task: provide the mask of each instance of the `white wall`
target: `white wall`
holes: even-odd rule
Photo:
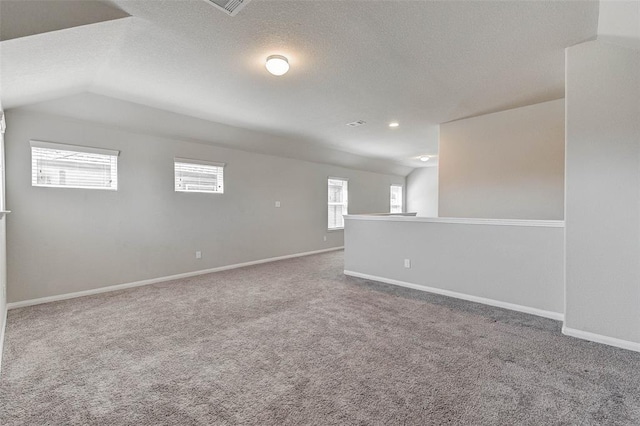
[[[566,328],[636,343],[640,342],[640,52],[599,41],[594,41],[567,48],[566,95],[567,106],[566,221]]]
[[[406,178],[407,185],[406,192],[407,204],[407,212],[417,212],[417,216],[432,217],[438,217],[438,167],[415,168]]]
[[[8,301],[13,302],[73,292],[267,258],[334,247],[343,246],[343,231],[327,232],[327,176],[349,178],[349,212],[383,212],[389,209],[389,184],[406,184],[403,177],[353,170],[334,166],[259,154],[123,130],[113,127],[26,111],[14,110],[7,113],[6,153],[7,157],[7,198],[13,212],[8,218]],[[120,150],[118,192],[31,187],[30,139]],[[173,187],[173,156],[225,162],[225,193],[221,195],[176,193]],[[202,250],[202,260],[195,260],[195,250]],[[281,201],[281,208],[273,207],[276,200]]]
[[[439,167],[439,217],[495,218],[561,220],[564,216],[564,100],[558,100],[447,123],[440,126]]]
[[[439,223],[437,219],[413,218],[377,218],[367,217],[366,219],[348,218],[345,227],[345,270],[384,281],[395,281],[431,288],[438,292],[455,292],[457,296],[481,298],[483,303],[491,303],[539,314],[560,318],[563,312],[564,234],[562,227],[528,226],[512,226],[480,224]],[[410,268],[404,268],[404,259],[410,259]]]

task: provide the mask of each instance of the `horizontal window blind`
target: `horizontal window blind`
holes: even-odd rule
[[[402,213],[403,203],[403,187],[400,185],[390,185],[390,213]]]
[[[175,191],[184,192],[224,193],[224,163],[211,163],[199,160],[180,159],[176,158],[174,163],[175,177]]]
[[[117,167],[118,151],[101,150],[88,147],[83,147],[32,141],[31,147],[32,159],[32,186],[67,188],[77,188],[117,190]]]
[[[328,178],[328,229],[339,229],[344,228],[344,220],[343,215],[348,214],[348,181],[343,179],[333,178]]]

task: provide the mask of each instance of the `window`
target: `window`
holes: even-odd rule
[[[5,189],[5,150],[4,135],[6,127],[4,112],[0,111],[0,211],[4,212],[6,208]],[[0,217],[1,219],[1,212]]]
[[[117,162],[119,151],[35,141],[31,141],[32,165],[32,186],[49,187],[117,190]]]
[[[175,158],[174,164],[175,178],[175,191],[180,192],[224,193],[223,174],[225,163],[217,163],[198,160]]]
[[[390,185],[390,213],[402,213],[403,207],[403,187],[400,185]]]
[[[328,229],[344,229],[344,220],[343,215],[348,214],[348,180],[337,178],[328,178]]]

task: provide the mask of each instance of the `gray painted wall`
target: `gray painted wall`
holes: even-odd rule
[[[259,154],[123,130],[113,127],[32,112],[15,110],[7,113],[6,153],[7,165],[7,200],[13,212],[7,220],[8,256],[8,301],[13,302],[85,290],[284,255],[343,246],[343,231],[327,232],[327,176],[349,178],[349,213],[389,211],[389,184],[406,184],[403,177],[353,170],[335,166]],[[118,191],[42,188],[31,186],[30,139],[120,150]],[[175,156],[228,163],[225,169],[225,191],[224,195],[174,193],[173,160]],[[195,260],[195,250],[202,250],[202,259]],[[281,208],[274,208],[275,201],[281,201]]]
[[[564,100],[557,100],[443,124],[440,127],[439,163],[439,217],[448,217],[527,219],[558,220],[564,219]]]
[[[510,226],[417,222],[410,219],[392,220],[381,220],[347,219],[345,227],[345,270],[499,301],[559,314],[563,314],[564,302],[563,228]],[[410,259],[411,266],[408,270],[403,263],[404,259]]]
[[[596,41],[567,48],[566,99],[567,103],[566,226],[566,327],[634,342],[640,342],[640,52]]]
[[[407,198],[406,203],[408,212],[417,212],[417,216],[434,217],[438,217],[438,167],[415,168],[406,178],[407,186],[406,190]]]

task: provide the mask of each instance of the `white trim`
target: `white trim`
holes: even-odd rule
[[[174,157],[174,164],[177,163],[189,164],[206,165],[224,168],[226,165],[226,163],[216,162],[204,160],[184,158],[182,157]]]
[[[417,212],[408,212],[396,213],[385,212],[381,213],[368,213],[363,216],[384,216],[382,217],[391,216],[406,216],[415,217],[417,216]],[[359,216],[357,215],[350,215],[353,216]]]
[[[606,336],[589,332],[579,330],[563,326],[562,331],[563,334],[569,336],[589,341],[616,347],[633,351],[640,352],[640,343],[625,340]]]
[[[4,318],[2,329],[0,329],[0,372],[1,374],[2,366],[2,362],[4,346],[5,334],[6,327],[7,321],[7,309],[4,309],[4,313],[3,311],[2,314]]]
[[[189,272],[127,283],[109,286],[88,290],[27,300],[15,302],[7,303],[7,310],[47,303],[80,297],[99,294],[109,292],[153,284],[217,272],[287,259],[306,256],[344,249],[344,246],[330,248],[293,254],[229,265],[203,270]]]
[[[345,220],[387,221],[414,222],[438,223],[453,224],[486,225],[505,226],[543,227],[564,228],[566,222],[559,220],[532,220],[510,219],[494,219],[472,218],[455,218],[398,216],[364,215],[344,215]]]
[[[120,151],[116,150],[112,150],[100,148],[91,147],[75,145],[64,144],[49,142],[35,140],[31,140],[30,142],[32,149],[33,147],[42,148],[56,150],[62,150],[78,152],[99,154],[103,155],[114,156],[119,156]]]
[[[548,318],[560,321],[564,321],[564,314],[540,309],[486,298],[422,285],[376,276],[361,273],[347,270],[343,270],[345,275],[405,287],[446,296],[469,301],[511,310]]]

